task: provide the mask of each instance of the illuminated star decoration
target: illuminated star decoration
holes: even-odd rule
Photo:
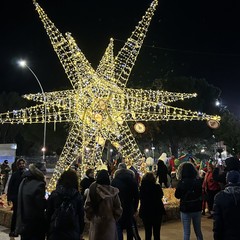
[[[42,94],[28,94],[23,97],[42,103],[35,106],[2,114],[0,116],[0,123],[18,123],[23,124],[44,123],[44,107],[46,103],[46,120],[48,123],[53,122],[68,122],[72,123],[67,140],[48,186],[48,190],[51,191],[55,188],[56,182],[63,171],[69,168],[75,159],[80,156],[82,160],[82,164],[92,163],[96,165],[102,162],[102,153],[106,140],[109,140],[114,147],[122,154],[123,158],[133,159],[135,162],[142,158],[142,154],[139,149],[127,123],[128,121],[133,122],[180,120],[220,120],[220,117],[205,114],[166,105],[165,104],[188,98],[196,97],[196,94],[178,93],[127,88],[126,85],[135,62],[138,55],[154,12],[158,3],[158,0],[153,0],[146,12],[116,57],[113,54],[113,42],[112,38],[96,70],[93,69],[69,32],[64,37],[51,21],[36,1],[33,1],[37,11],[48,35],[55,51],[59,58],[72,85],[72,90],[59,91],[46,93],[46,101],[44,102]]]

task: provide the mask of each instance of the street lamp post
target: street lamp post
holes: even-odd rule
[[[28,69],[33,75],[37,81],[40,88],[43,96],[44,108],[44,124],[43,141],[42,154],[43,162],[45,162],[46,156],[45,157],[46,147],[46,95],[44,91],[40,81],[39,80],[37,76],[34,72],[28,65],[26,61],[22,60],[18,61],[19,66],[23,67],[27,67]]]

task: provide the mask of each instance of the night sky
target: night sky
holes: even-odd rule
[[[214,0],[161,0],[151,24],[130,80],[144,80],[148,81],[172,73],[181,76],[191,76],[197,78],[204,78],[210,83],[222,90],[221,98],[222,104],[227,106],[229,110],[240,116],[239,104],[240,100],[239,86],[240,76],[240,5],[239,0],[218,1]],[[1,79],[0,92],[8,92],[13,91],[21,93],[40,92],[39,86],[28,69],[20,69],[16,63],[19,58],[27,60],[29,65],[37,75],[45,91],[70,88],[70,84],[54,51],[43,26],[33,5],[30,0],[6,1],[2,3],[0,17],[1,22],[0,55],[0,67]],[[71,32],[77,43],[93,67],[96,67],[109,42],[110,37],[115,39],[116,53],[130,35],[150,4],[151,0],[123,0],[119,1],[109,0],[93,0],[89,1],[75,0],[38,0],[40,4],[51,19],[62,33]]]

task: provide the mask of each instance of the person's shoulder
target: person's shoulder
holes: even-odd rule
[[[224,193],[224,190],[219,191],[215,196],[214,199],[214,203],[217,204],[223,200],[221,199],[224,199],[226,197]]]

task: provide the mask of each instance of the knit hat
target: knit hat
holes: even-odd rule
[[[232,184],[240,182],[240,175],[239,171],[231,170],[233,171],[229,171],[226,176],[226,179],[227,183],[234,183]]]

